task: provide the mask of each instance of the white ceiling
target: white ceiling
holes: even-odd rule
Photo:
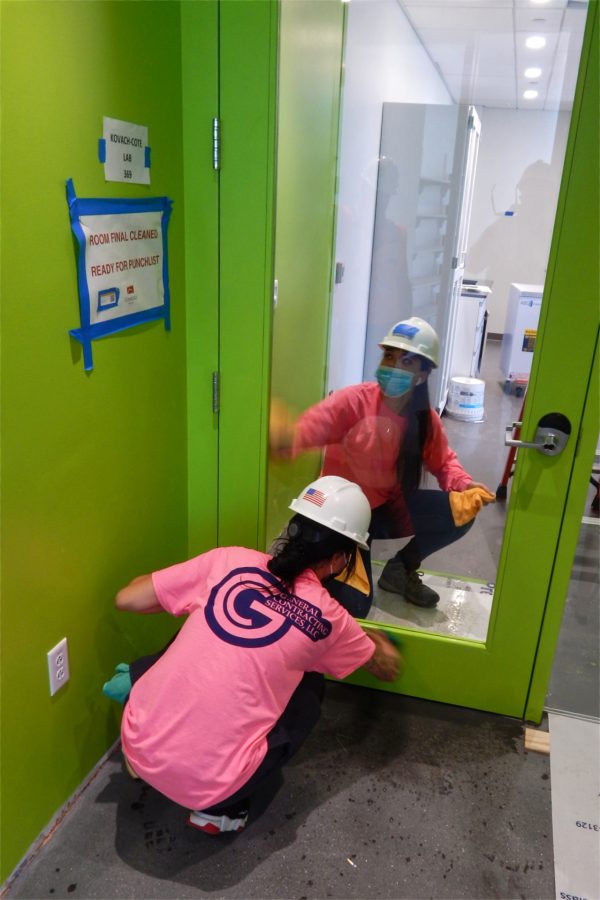
[[[572,106],[587,10],[587,0],[397,0],[445,82],[451,95],[456,102],[504,108],[548,110],[568,109]],[[527,49],[525,39],[532,35],[542,35],[547,42],[542,49]],[[525,77],[525,69],[533,66],[541,68],[543,73],[537,78]],[[536,99],[523,99],[523,92],[528,89],[539,91]]]

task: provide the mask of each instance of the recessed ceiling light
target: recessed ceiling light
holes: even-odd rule
[[[534,35],[527,38],[525,42],[526,47],[533,49],[539,49],[543,48],[546,44],[546,39],[542,36],[538,35]]]
[[[538,91],[536,90],[525,90],[523,94],[523,98],[528,100],[537,98],[538,96]]]
[[[542,73],[542,69],[538,67],[530,67],[525,70],[524,75],[527,78],[535,79],[539,77]]]

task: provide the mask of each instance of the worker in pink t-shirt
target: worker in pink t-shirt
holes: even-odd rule
[[[412,317],[393,325],[380,344],[383,352],[380,364],[375,373],[376,381],[353,385],[336,391],[304,412],[295,423],[279,429],[271,429],[271,451],[276,456],[295,456],[309,449],[320,448],[324,451],[321,475],[337,474],[360,485],[372,507],[371,538],[388,539],[412,536],[411,541],[387,562],[379,579],[379,589],[402,595],[407,601],[421,607],[435,607],[440,596],[421,580],[419,569],[424,558],[462,537],[471,526],[476,511],[496,498],[485,485],[473,481],[449,446],[439,415],[430,406],[427,385],[429,373],[439,362],[439,339],[433,328],[421,318]],[[354,615],[364,617],[370,608],[373,592],[369,552],[364,552],[363,557],[371,591],[357,591],[344,584],[326,582],[327,589]],[[441,490],[426,490],[419,488],[423,468],[435,476]]]
[[[353,567],[357,545],[367,548],[370,505],[359,487],[335,475],[314,481],[290,506],[295,513],[273,556],[240,547],[218,548],[169,568],[136,578],[116,595],[117,609],[142,613],[166,612],[188,618],[164,652],[132,665],[127,676],[133,682],[122,717],[122,749],[128,770],[180,805],[190,808],[189,824],[209,833],[241,830],[247,822],[249,798],[267,777],[291,758],[318,720],[325,674],[342,679],[361,666],[380,680],[393,681],[399,673],[399,653],[381,632],[363,629],[322,586],[323,580]],[[104,690],[109,696],[127,667],[122,664]]]

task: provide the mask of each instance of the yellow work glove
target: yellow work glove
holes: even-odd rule
[[[454,521],[456,526],[460,526],[466,524],[474,518],[483,506],[495,501],[495,495],[483,487],[474,487],[461,492],[452,490],[449,494],[449,500]]]

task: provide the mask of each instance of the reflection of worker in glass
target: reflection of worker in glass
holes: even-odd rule
[[[207,833],[242,830],[247,822],[249,798],[270,776],[293,756],[318,720],[324,688],[324,673],[342,679],[361,666],[382,681],[394,681],[399,673],[399,653],[383,633],[363,630],[323,587],[324,580],[348,566],[355,557],[357,544],[367,547],[370,505],[358,486],[338,477],[321,478],[304,489],[290,507],[295,513],[273,556],[240,547],[218,548],[172,567],[135,579],[116,594],[117,609],[140,613],[166,612],[187,618],[178,634],[162,653],[117,668],[117,674],[103,687],[106,695],[125,703],[122,724],[122,747],[130,774],[140,778],[177,803],[192,810],[188,823]]]
[[[398,168],[392,159],[384,156],[380,159],[377,188],[377,202],[374,228],[369,302],[372,320],[374,314],[377,320],[374,324],[385,328],[390,320],[395,317],[409,317],[412,313],[412,289],[408,273],[407,250],[407,239],[408,233],[406,225],[395,221],[391,202],[398,193],[399,183]]]
[[[379,579],[379,588],[401,595],[409,602],[421,607],[434,607],[440,596],[422,581],[418,571],[424,558],[462,537],[471,526],[473,518],[483,504],[494,500],[494,495],[483,485],[472,480],[450,448],[439,415],[430,407],[427,386],[428,373],[438,364],[439,342],[434,329],[422,319],[413,317],[393,326],[381,343],[383,355],[376,373],[377,383],[368,382],[344,388],[334,392],[301,415],[287,441],[291,456],[309,448],[324,447],[322,474],[337,474],[359,483],[372,506],[371,538],[388,539],[413,535],[412,539],[386,565]],[[327,587],[354,615],[365,616],[372,600],[372,585],[369,554],[363,554],[370,590],[352,594],[347,583],[341,582]],[[435,476],[442,490],[419,490],[423,467]],[[285,450],[285,440],[279,434],[279,445],[271,448],[281,455]]]
[[[538,159],[525,169],[516,187],[516,202],[503,213],[495,213],[498,217],[469,249],[466,262],[468,271],[494,280],[495,294],[501,298],[507,297],[509,284],[513,282],[540,284],[544,283],[552,232],[556,200],[557,187],[550,164]],[[501,272],[507,272],[503,279]]]

